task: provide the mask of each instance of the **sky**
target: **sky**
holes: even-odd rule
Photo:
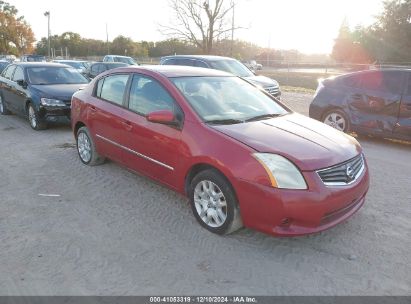
[[[330,53],[341,24],[345,17],[350,26],[373,24],[375,20],[374,16],[382,11],[382,0],[224,0],[228,2],[235,1],[235,25],[243,28],[235,31],[234,38],[248,41],[263,47],[270,47],[276,49],[295,49],[307,54]],[[8,2],[16,7],[20,13],[31,26],[37,40],[47,36],[47,19],[44,15],[44,11],[50,11],[51,33],[59,35],[67,31],[79,33],[83,38],[88,38],[106,40],[106,25],[107,23],[109,41],[120,35],[132,38],[135,41],[157,41],[167,39],[159,32],[159,24],[170,24],[173,20],[173,11],[169,8],[167,0],[118,0],[114,1],[80,0],[61,1],[55,0],[9,0]]]

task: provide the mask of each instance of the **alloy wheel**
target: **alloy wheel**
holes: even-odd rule
[[[92,152],[91,147],[90,140],[87,135],[83,132],[81,132],[78,136],[77,144],[78,150],[78,152],[82,160],[86,163],[90,162],[92,156]]]
[[[29,120],[30,124],[34,130],[36,128],[38,123],[37,124],[37,119],[35,111],[33,107],[33,106],[30,105],[28,111]]]
[[[331,112],[325,117],[324,122],[326,124],[338,130],[343,132],[346,130],[347,124],[346,120],[341,114],[333,112]]]
[[[227,204],[226,199],[223,193],[219,187],[214,183],[208,180],[204,180],[199,182],[196,186],[194,190],[194,199],[195,207],[196,211],[203,222],[210,227],[216,228],[222,226],[225,222],[227,218]]]

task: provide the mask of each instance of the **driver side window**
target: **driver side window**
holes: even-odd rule
[[[13,81],[24,80],[24,76],[23,69],[21,67],[17,67],[14,73],[13,77]]]
[[[157,81],[151,78],[140,75],[134,75],[131,87],[129,101],[129,109],[140,114],[145,115],[153,111],[168,110],[174,111],[175,105],[173,98],[169,94]]]

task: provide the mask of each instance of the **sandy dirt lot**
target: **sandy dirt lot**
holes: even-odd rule
[[[185,198],[145,177],[134,174],[112,162],[96,167],[87,167],[79,162],[69,125],[58,125],[41,132],[32,131],[26,120],[13,116],[0,116],[0,295],[219,295],[223,294],[272,295],[411,295],[411,145],[394,143],[386,140],[360,139],[370,167],[371,175],[371,186],[365,206],[348,221],[328,231],[314,235],[289,239],[272,237],[246,229],[225,237],[216,236],[201,228],[196,222]],[[311,95],[284,93],[284,101],[299,113],[307,114]]]

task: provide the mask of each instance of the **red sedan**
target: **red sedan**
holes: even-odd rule
[[[355,139],[324,124],[296,113],[263,91],[244,80],[221,71],[200,68],[168,66],[118,68],[101,74],[84,89],[73,96],[71,113],[73,129],[80,159],[84,164],[91,165],[101,164],[105,158],[109,158],[131,169],[142,173],[188,196],[195,217],[202,226],[214,233],[227,234],[244,226],[271,234],[290,236],[318,232],[331,227],[345,220],[359,210],[364,203],[369,184],[368,168],[360,146]]]

